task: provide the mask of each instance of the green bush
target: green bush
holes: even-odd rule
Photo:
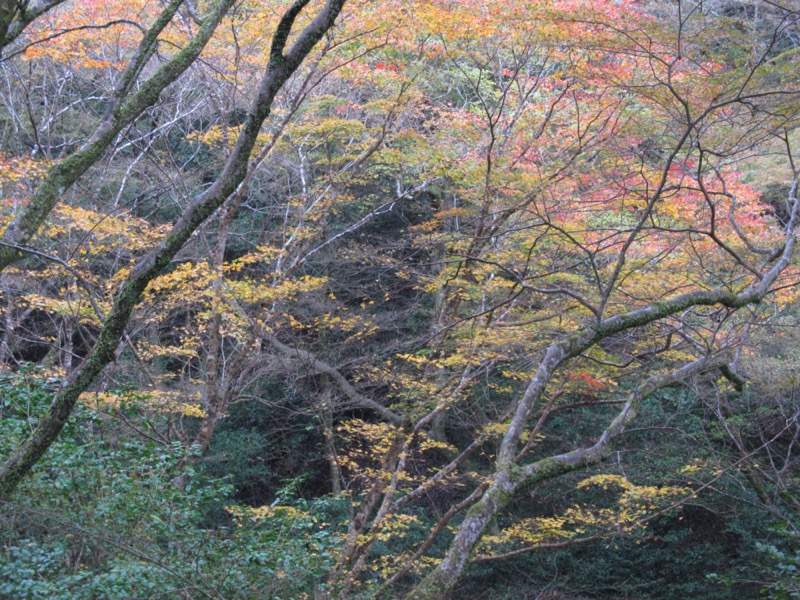
[[[232,506],[233,487],[223,478],[202,477],[189,468],[183,489],[176,483],[182,473],[183,445],[162,445],[122,428],[110,417],[80,405],[59,439],[12,499],[0,509],[0,598],[85,598],[110,599],[145,598],[301,598],[319,593],[333,560],[332,555],[339,538],[329,525],[320,523],[315,514],[324,514],[326,499],[310,502],[295,499],[290,489],[279,495],[274,506],[258,508]],[[0,381],[3,403],[0,424],[0,448],[5,455],[23,438],[49,404],[53,383],[40,378],[35,371],[27,370]],[[155,430],[163,416],[146,416],[132,412],[140,430]]]

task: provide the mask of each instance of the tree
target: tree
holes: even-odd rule
[[[24,444],[7,459],[0,472],[2,495],[8,495],[46,450],[59,433],[81,393],[85,391],[102,369],[114,359],[116,347],[121,339],[134,307],[146,287],[167,265],[201,223],[207,219],[238,187],[246,175],[248,161],[263,122],[268,115],[275,97],[284,83],[297,69],[316,44],[332,26],[344,2],[329,1],[311,22],[287,48],[288,39],[295,21],[308,0],[299,0],[286,11],[277,26],[272,42],[267,70],[260,83],[258,94],[248,113],[235,146],[219,178],[208,190],[196,196],[161,243],[137,263],[116,297],[113,307],[107,316],[90,355],[78,370],[74,371],[56,397],[49,412]],[[204,30],[213,29],[227,5],[222,2],[215,5],[218,11],[203,21]]]
[[[452,506],[410,560],[421,557],[453,516],[471,505],[444,559],[408,597],[443,597],[454,586],[483,535],[520,490],[602,460],[613,442],[634,419],[642,398],[687,376],[724,367],[746,328],[730,315],[793,283],[793,222],[778,236],[754,192],[741,184],[730,166],[774,135],[779,139],[794,125],[796,90],[778,84],[786,56],[770,62],[788,15],[778,16],[764,46],[746,52],[735,37],[726,41],[726,55],[709,60],[706,16],[697,12],[676,15],[677,27],[666,31],[631,8],[581,6],[580,17],[561,14],[557,8],[526,17],[553,25],[537,60],[552,59],[563,81],[544,104],[534,88],[523,86],[513,75],[532,72],[518,57],[530,56],[531,48],[506,50],[517,41],[510,25],[523,9],[501,6],[488,18],[482,7],[461,3],[445,17],[437,11],[425,15],[440,43],[431,54],[452,62],[458,84],[448,83],[463,101],[462,116],[451,135],[460,141],[453,205],[420,233],[430,247],[446,249],[433,260],[446,267],[423,275],[437,293],[434,315],[436,341],[429,349],[405,357],[419,371],[416,379],[404,379],[398,400],[415,419],[408,433],[397,429],[379,474],[365,491],[341,565],[346,581],[359,572],[392,512],[407,505],[455,472],[488,438],[493,426],[502,432],[493,473]],[[445,410],[459,410],[477,420],[464,406],[476,394],[475,380],[530,352],[539,343],[543,347],[525,391],[454,460],[417,488],[403,489],[402,480],[417,439]],[[529,461],[541,429],[571,379],[593,390],[626,380],[605,371],[629,365],[637,362],[637,378],[642,382],[594,444]],[[795,214],[796,183],[785,199]],[[540,102],[538,109],[526,114],[526,97]],[[795,179],[791,145],[787,145],[790,178]],[[721,316],[727,324],[723,330],[708,324]],[[656,148],[644,134],[657,128]],[[641,372],[647,368],[656,370],[649,380]],[[390,379],[395,366],[379,375]],[[522,121],[535,114],[540,123]],[[519,121],[530,128],[516,132]],[[533,144],[524,138],[536,131]]]
[[[467,2],[358,3],[330,30],[342,6],[329,2],[298,38],[289,32],[305,8],[299,1],[281,18],[247,1],[230,8],[195,62],[129,121],[81,99],[79,132],[93,111],[112,116],[105,164],[79,150],[45,169],[35,160],[9,156],[3,168],[31,171],[8,192],[18,212],[4,239],[10,260],[27,257],[4,271],[5,321],[1,350],[8,361],[20,354],[22,326],[53,335],[67,379],[50,415],[2,471],[7,494],[52,441],[81,393],[93,384],[100,393],[125,370],[128,382],[166,399],[159,408],[174,414],[149,436],[183,443],[185,475],[214,449],[215,433],[239,403],[258,401],[317,435],[329,479],[313,488],[341,494],[350,515],[328,583],[343,598],[375,575],[385,585],[411,585],[410,598],[444,597],[456,587],[468,566],[634,532],[711,485],[685,475],[707,471],[672,458],[679,476],[640,482],[635,464],[605,467],[604,460],[651,403],[675,396],[667,388],[692,380],[699,390],[741,388],[747,373],[745,349],[796,296],[797,165],[794,158],[799,94],[791,79],[798,12],[771,4],[734,12],[718,4]],[[21,87],[8,96],[9,111],[51,161],[78,136],[54,134],[62,107],[37,108],[39,84],[20,76]],[[772,456],[775,440],[738,433],[721,403],[716,425],[737,455],[722,471],[749,465],[750,480],[763,491],[789,485],[781,467],[761,468],[757,457]],[[525,496],[563,477],[595,504],[565,505],[549,515]],[[188,3],[155,35],[162,48],[200,34]],[[59,206],[50,186],[76,155],[87,168],[71,182],[76,195]],[[119,76],[103,62],[116,42],[104,39],[87,59],[119,89]],[[785,498],[761,492],[757,503],[776,519],[795,510]],[[58,65],[75,43],[63,36],[35,51]],[[269,52],[267,74],[257,89],[254,81],[260,52]],[[260,31],[278,21],[271,52],[260,43]],[[753,176],[768,159],[777,163],[768,178]],[[767,204],[761,194],[776,180],[784,182]],[[121,367],[97,383],[99,372],[115,359]],[[157,74],[135,76],[144,91]],[[97,76],[73,89],[98,89]],[[724,401],[739,407],[735,392],[723,391]]]
[[[687,319],[699,306],[720,306],[731,311],[763,301],[787,276],[793,251],[795,216],[791,217],[783,238],[770,250],[756,249],[738,223],[753,217],[736,215],[738,195],[731,191],[733,183],[720,172],[742,152],[751,151],[767,134],[763,117],[781,115],[766,128],[779,135],[794,117],[784,102],[785,89],[763,87],[773,46],[759,49],[755,55],[714,66],[704,62],[703,15],[679,13],[671,42],[630,12],[625,19],[584,6],[587,13],[569,21],[578,27],[589,25],[614,36],[588,45],[590,62],[594,47],[613,52],[594,81],[613,82],[591,90],[647,115],[647,124],[665,123],[656,156],[643,156],[637,168],[627,159],[630,176],[639,177],[644,187],[618,171],[619,149],[637,149],[635,134],[636,117],[627,116],[624,107],[604,114],[588,102],[586,121],[576,114],[579,150],[585,121],[587,138],[599,118],[616,139],[617,150],[593,156],[594,170],[605,160],[612,169],[599,185],[578,191],[582,198],[575,204],[560,202],[569,221],[557,221],[555,212],[536,210],[544,239],[551,227],[573,246],[570,257],[586,264],[588,274],[564,279],[565,284],[540,291],[572,299],[584,322],[547,345],[523,394],[510,408],[511,419],[504,424],[494,470],[464,518],[443,561],[415,588],[408,598],[444,597],[452,589],[488,526],[520,490],[603,459],[611,443],[635,419],[642,397],[700,370],[722,366],[719,353],[735,340],[693,345],[702,355],[674,372],[655,376],[634,389],[623,408],[592,445],[530,462],[525,460],[539,427],[529,430],[527,425],[540,405],[546,415],[553,403],[545,399],[545,389],[568,363],[579,369],[575,361],[596,346],[630,330],[683,315],[672,329],[685,337],[681,329],[689,326]],[[647,273],[641,266],[669,260],[667,252],[679,253],[703,266],[696,280],[705,282],[700,289],[688,292],[685,280],[672,291],[662,279],[655,301],[646,299]],[[527,271],[471,250],[465,253],[465,268],[471,260],[501,268],[515,284],[525,285]],[[589,212],[595,202],[628,224],[617,232],[575,215]],[[731,274],[730,260],[749,275],[734,284],[715,285],[712,273],[716,265]],[[696,66],[700,73],[713,69],[721,74],[701,84],[691,76]],[[797,212],[796,180],[787,198],[793,215]],[[742,134],[735,145],[723,139],[732,129]],[[650,85],[635,80],[644,72],[653,74]],[[507,213],[495,210],[494,222],[507,219]],[[687,239],[659,239],[661,231]],[[691,262],[680,261],[680,269],[692,273]],[[743,117],[746,111],[756,118],[757,126]],[[691,217],[684,223],[679,215],[691,210]],[[635,210],[629,217],[623,217],[626,205]],[[575,66],[580,69],[593,68],[590,63]],[[635,310],[619,310],[633,302]],[[629,28],[618,24],[622,21],[636,24]],[[773,31],[773,42],[781,25]],[[490,235],[501,237],[495,228]]]

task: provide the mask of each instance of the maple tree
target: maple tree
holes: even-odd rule
[[[183,488],[235,406],[254,399],[282,411],[265,387],[278,383],[302,399],[290,410],[310,417],[324,442],[330,489],[347,501],[350,515],[326,584],[345,598],[376,572],[384,585],[406,586],[408,598],[439,598],[451,593],[469,566],[633,532],[696,495],[704,483],[652,485],[600,470],[587,475],[574,489],[597,500],[532,517],[510,511],[523,493],[576,471],[597,469],[654,395],[689,379],[742,388],[742,354],[763,324],[795,302],[797,274],[794,255],[798,205],[795,147],[799,93],[792,77],[798,11],[771,3],[755,16],[722,15],[701,4],[476,1],[294,3],[290,7],[220,1],[212,3],[72,3],[18,16],[6,37],[6,67],[21,84],[5,96],[10,125],[27,140],[0,157],[5,201],[0,256],[4,310],[0,360],[16,362],[35,336],[63,385],[31,436],[5,458],[0,487],[8,497],[54,441],[79,399],[121,417],[123,379],[148,395],[139,405],[167,418],[148,435],[183,448],[174,482]],[[752,180],[753,163],[774,156],[782,190],[771,206],[763,202],[767,181]],[[757,472],[752,451],[721,408],[717,415],[751,474]],[[558,417],[578,409],[585,416],[568,437],[559,438]],[[678,469],[685,476],[718,477],[694,461]],[[789,484],[778,467],[763,477],[776,487]],[[274,510],[253,509],[251,519],[275,519]],[[427,501],[436,506],[427,522],[418,514]]]
[[[7,459],[0,474],[5,495],[11,491],[57,436],[78,398],[105,366],[114,359],[116,347],[122,337],[135,305],[148,283],[160,273],[201,223],[206,219],[234,192],[246,175],[248,161],[263,121],[268,115],[274,98],[282,85],[299,66],[326,31],[332,26],[342,7],[342,3],[330,2],[286,49],[294,21],[307,3],[301,0],[289,8],[278,23],[272,42],[268,67],[234,148],[216,184],[194,198],[177,223],[158,245],[139,261],[124,283],[104,323],[90,356],[81,367],[70,374],[69,380],[55,399],[49,415],[40,422],[37,429],[20,449]],[[35,197],[5,231],[15,242],[22,241],[33,233],[28,227],[28,216],[34,231],[52,207],[57,195],[69,182],[61,182],[55,177],[38,188],[46,190],[40,200]],[[177,65],[185,68],[203,47],[229,5],[219,1],[203,22],[200,32],[187,46]],[[173,10],[164,14],[146,39],[141,60],[182,2],[173,3]],[[156,73],[155,97],[147,97],[153,102],[162,88],[159,76],[170,78],[177,74],[163,68]],[[65,168],[68,159],[55,166],[57,173],[66,171],[71,175],[80,176],[81,167],[77,165]],[[119,132],[112,125],[113,137],[101,126],[100,150]],[[138,69],[134,68],[123,87],[126,91]],[[23,240],[14,237],[17,230],[22,232]],[[19,250],[18,244],[10,244],[12,250]]]

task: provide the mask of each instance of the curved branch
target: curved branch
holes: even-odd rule
[[[142,33],[146,33],[139,24],[134,21],[127,19],[114,19],[102,24],[91,24],[72,27],[63,29],[41,38],[28,43],[6,56],[0,58],[2,62],[23,54],[29,49],[35,46],[74,32],[87,30],[104,29],[118,25],[130,25],[142,30]]]
[[[288,356],[297,358],[313,368],[318,373],[323,373],[330,376],[355,406],[375,411],[388,421],[399,425],[403,422],[403,418],[382,405],[358,392],[348,380],[336,368],[317,358],[309,352],[296,347],[291,347],[281,342],[274,336],[268,336],[268,341],[278,350]]]

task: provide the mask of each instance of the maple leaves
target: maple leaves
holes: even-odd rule
[[[397,539],[419,525],[395,496],[446,484],[465,493],[458,510],[473,506],[470,545],[519,487],[596,461],[636,414],[638,391],[593,444],[549,457],[539,453],[557,445],[547,428],[558,411],[620,403],[621,392],[650,375],[657,383],[695,374],[741,342],[760,309],[740,319],[735,311],[748,303],[791,302],[796,271],[790,264],[793,232],[779,224],[743,175],[747,159],[772,143],[796,125],[796,94],[784,89],[788,61],[768,49],[748,50],[734,31],[717,44],[704,14],[678,15],[674,28],[633,2],[386,1],[350,3],[337,29],[327,31],[305,65],[287,80],[281,66],[315,13],[287,16],[282,6],[253,2],[214,5],[220,25],[213,34],[181,3],[140,56],[141,31],[164,16],[153,3],[68,3],[30,26],[18,63],[38,73],[54,66],[95,91],[52,113],[27,105],[32,138],[80,137],[94,112],[107,110],[91,139],[108,136],[97,152],[82,144],[35,144],[53,163],[24,155],[1,155],[5,225],[34,198],[48,197],[48,221],[36,239],[43,217],[16,239],[37,244],[22,273],[34,290],[4,289],[9,314],[37,309],[59,323],[63,368],[70,369],[76,330],[104,353],[90,380],[116,355],[130,361],[168,413],[190,410],[200,424],[175,433],[205,450],[228,407],[274,379],[288,380],[310,397],[303,409],[320,417],[332,445],[344,443],[338,471],[362,486],[359,508],[363,513],[335,577],[353,586],[375,542]],[[679,493],[598,475],[591,482],[619,489],[621,500],[613,510],[573,509],[555,518],[518,521],[486,545],[548,543],[615,523],[623,530]],[[396,561],[378,559],[386,579],[434,561],[423,556],[454,515],[448,511],[425,542]],[[122,116],[118,110],[191,47],[190,59],[147,100]],[[289,42],[272,52],[263,32],[298,18]],[[453,461],[409,476],[415,457],[428,450]],[[448,587],[467,562],[470,546],[458,542],[451,552]],[[480,448],[486,452],[482,475],[458,475],[466,459]],[[16,127],[27,128],[22,96],[8,96]],[[324,378],[335,390],[319,401],[314,386]],[[445,436],[456,429],[462,447],[429,440]],[[256,509],[236,517],[274,518],[270,511]],[[99,342],[109,317],[116,336]],[[265,85],[255,85],[269,61]],[[174,404],[180,394],[197,402]]]
[[[18,156],[0,153],[0,195],[2,195],[3,204],[1,213],[3,221],[1,225],[6,226],[6,219],[12,218],[15,212],[20,206],[24,206],[29,198],[33,187],[43,177],[50,165],[48,161],[28,156]]]
[[[80,2],[68,1],[62,3],[34,22],[26,31],[26,43],[21,51],[23,59],[29,61],[47,59],[79,69],[109,69],[120,70],[124,68],[127,56],[134,51],[139,42],[140,33],[159,13],[151,2],[137,1],[121,3],[111,2]],[[58,43],[47,43],[55,39]]]
[[[682,486],[664,486],[636,485],[620,475],[600,474],[581,480],[575,487],[576,492],[583,491],[595,496],[595,504],[575,504],[555,516],[521,519],[498,535],[484,536],[478,555],[473,562],[484,562],[506,558],[522,553],[550,547],[565,547],[569,545],[613,535],[641,535],[640,530],[656,515],[663,514],[694,495],[690,488]],[[617,496],[612,503],[608,503],[608,496]]]

